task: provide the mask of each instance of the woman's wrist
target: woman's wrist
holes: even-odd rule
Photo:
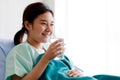
[[[51,59],[49,59],[48,55],[44,54],[42,58],[43,59],[45,60],[43,61],[50,62]]]

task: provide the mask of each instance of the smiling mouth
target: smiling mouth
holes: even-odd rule
[[[50,34],[48,34],[42,33],[42,34],[44,37],[49,38],[50,36]]]

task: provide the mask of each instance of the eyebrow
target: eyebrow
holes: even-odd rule
[[[47,23],[47,20],[41,19],[39,20],[42,21],[46,21]]]
[[[41,20],[39,21],[48,22],[47,20],[41,19],[39,19]],[[54,21],[51,22],[54,23]]]

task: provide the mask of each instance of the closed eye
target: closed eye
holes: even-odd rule
[[[40,23],[43,25],[47,25],[47,23],[45,22]]]
[[[52,26],[54,26],[54,23],[51,23],[53,24],[49,24]]]

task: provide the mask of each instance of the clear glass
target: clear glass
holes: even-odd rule
[[[64,53],[63,53],[61,54],[60,54],[53,59],[57,60],[63,60],[64,58]],[[50,40],[50,43],[52,43],[59,39],[60,39],[62,38],[58,38],[54,36],[54,38],[53,36]]]

